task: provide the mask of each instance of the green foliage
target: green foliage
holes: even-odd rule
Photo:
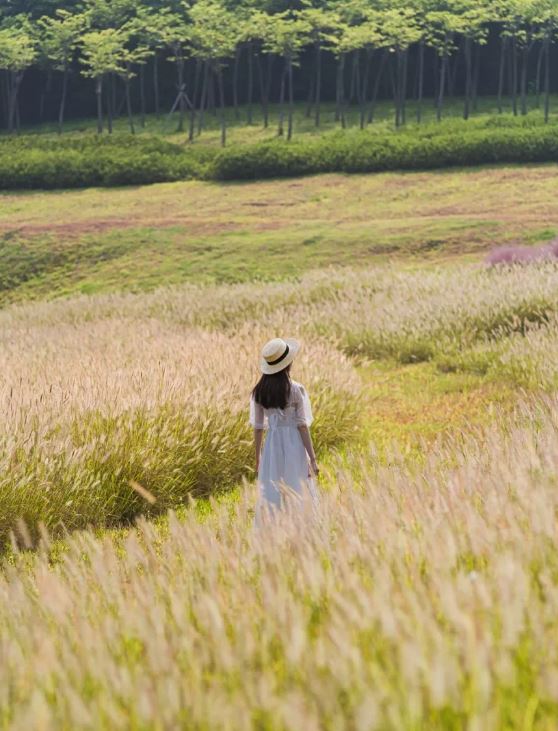
[[[120,136],[111,138],[97,138],[89,136],[81,139],[45,140],[38,138],[23,138],[10,142],[0,143],[0,188],[76,188],[93,186],[132,185],[204,177],[204,152],[199,150],[185,155],[180,147],[154,138]]]
[[[447,121],[442,125],[410,126],[399,132],[365,130],[331,133],[305,140],[299,139],[289,143],[279,140],[228,148],[220,151],[207,147],[178,145],[155,137],[120,135],[107,139],[84,136],[53,140],[36,136],[0,140],[0,189],[35,188],[63,188],[135,184],[194,179],[234,180],[291,177],[328,172],[362,173],[395,170],[433,169],[454,166],[471,166],[489,163],[549,162],[558,160],[558,136],[555,124],[545,125],[542,119],[493,117],[483,120]]]
[[[429,169],[453,166],[468,166],[489,163],[528,162],[548,162],[558,160],[558,139],[554,128],[523,127],[496,125],[491,129],[470,128],[467,132],[434,134],[430,129],[424,134],[383,135],[364,132],[328,135],[313,141],[297,141],[288,145],[277,142],[266,143],[223,151],[217,157],[212,169],[212,176],[224,180],[292,176],[326,172],[362,173],[402,169]]]

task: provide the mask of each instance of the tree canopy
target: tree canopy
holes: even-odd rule
[[[503,97],[508,96],[515,114],[527,113],[529,92],[544,100],[545,115],[548,119],[558,21],[558,0],[189,0],[5,0],[0,11],[0,119],[9,130],[17,130],[23,113],[27,122],[45,119],[45,99],[57,95],[57,113],[61,131],[68,101],[68,88],[79,101],[73,104],[72,113],[91,112],[86,93],[92,79],[99,131],[112,130],[112,120],[125,106],[134,132],[133,106],[140,106],[142,123],[149,108],[161,112],[161,97],[178,114],[180,131],[190,110],[190,139],[194,137],[196,120],[201,133],[206,110],[221,109],[222,141],[226,141],[224,106],[232,103],[237,111],[240,100],[248,104],[247,123],[252,123],[252,100],[257,87],[267,126],[267,108],[272,97],[280,103],[278,133],[291,137],[293,103],[305,99],[317,126],[320,122],[320,106],[325,98],[336,100],[336,117],[344,126],[346,104],[358,103],[362,128],[373,121],[376,100],[383,95],[393,97],[396,125],[406,123],[408,98],[416,100],[417,120],[421,119],[422,102],[426,93],[435,98],[438,118],[442,117],[447,94],[463,97],[463,117],[468,118],[481,91],[496,95],[501,110]],[[40,96],[39,111],[31,102]]]

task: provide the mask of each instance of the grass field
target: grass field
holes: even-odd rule
[[[493,244],[544,242],[557,234],[556,165],[352,177],[337,175],[241,184],[179,183],[127,189],[0,194],[0,585],[0,728],[225,731],[498,731],[555,729],[558,711],[556,496],[558,349],[558,267],[549,265],[492,271],[480,263]],[[305,344],[294,373],[310,390],[316,416],[313,432],[322,469],[320,510],[317,523],[286,522],[263,536],[252,529],[255,494],[247,403],[260,344],[275,333],[295,335]]]
[[[544,165],[366,176],[325,175],[298,180],[219,184],[196,181],[112,190],[92,189],[81,191],[0,194],[0,252],[3,264],[0,274],[0,302],[126,289],[146,289],[183,282],[233,282],[291,277],[309,270],[332,265],[365,266],[394,259],[417,266],[443,260],[477,257],[495,245],[505,243],[533,243],[553,238],[558,231],[557,165]]]

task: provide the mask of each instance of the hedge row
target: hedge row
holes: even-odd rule
[[[286,142],[282,140],[228,148],[222,151],[178,145],[155,138],[114,137],[110,142],[90,137],[53,142],[36,137],[12,142],[0,141],[0,189],[37,188],[68,188],[143,184],[190,179],[234,180],[297,176],[328,172],[362,173],[395,170],[427,169],[495,163],[545,162],[558,161],[558,131],[555,125],[485,125],[465,129],[456,125],[434,134],[429,127],[415,134],[409,130],[402,132],[345,132]]]
[[[414,137],[410,135],[374,137],[351,135],[344,138],[325,138],[310,142],[285,144],[267,143],[228,150],[220,154],[212,164],[211,171],[216,179],[226,180],[297,176],[314,173],[331,172],[361,173],[394,170],[427,169],[495,163],[510,163],[558,161],[558,135],[554,129],[497,129],[490,130],[474,130],[464,135],[440,135],[436,137]]]

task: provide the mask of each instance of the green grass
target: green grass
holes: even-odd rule
[[[233,145],[251,144],[272,139],[276,136],[279,111],[278,104],[270,104],[269,126],[264,129],[261,108],[256,103],[252,109],[253,120],[251,126],[246,123],[248,110],[246,106],[239,106],[238,119],[233,108],[227,107],[225,111],[228,144]],[[313,116],[306,116],[306,104],[296,103],[294,117],[294,136],[314,137],[340,128],[340,123],[335,120],[335,106],[331,103],[322,104],[320,127],[316,128]],[[176,141],[186,141],[188,134],[188,118],[184,133],[177,132],[178,116],[147,114],[142,128],[140,116],[134,116],[136,134],[161,136]],[[220,122],[218,114],[207,113],[204,118],[204,130],[198,135],[196,130],[195,143],[201,146],[220,147]],[[373,123],[367,127],[380,133],[394,129],[394,109],[391,101],[380,101],[377,106]],[[481,124],[498,114],[496,97],[488,96],[478,98],[478,107],[466,124],[470,126]],[[83,118],[65,121],[63,134],[96,134],[96,118]],[[442,128],[446,122],[462,122],[463,100],[449,98],[444,106]],[[44,135],[58,138],[58,126],[53,122],[23,126],[22,134]],[[436,121],[436,109],[432,99],[425,99],[422,110],[422,120],[425,125]],[[357,106],[349,105],[346,111],[346,129],[358,129],[360,114]],[[535,96],[531,96],[528,101],[528,120],[543,120],[542,108],[537,108]],[[410,100],[407,109],[407,129],[414,130],[416,122],[416,104]],[[123,116],[114,121],[114,134],[129,133],[128,119]],[[551,120],[555,120],[558,114],[558,95],[551,95]],[[505,99],[501,118],[514,120],[511,105]],[[517,117],[518,122],[525,118]]]
[[[184,282],[235,282],[280,279],[332,265],[364,266],[393,260],[413,267],[446,260],[478,258],[493,245],[507,243],[534,243],[553,238],[558,230],[558,180],[555,164],[428,172],[388,173],[377,175],[328,175],[292,180],[233,183],[185,182],[132,188],[0,194],[0,304],[72,294],[127,290],[143,290]]]

